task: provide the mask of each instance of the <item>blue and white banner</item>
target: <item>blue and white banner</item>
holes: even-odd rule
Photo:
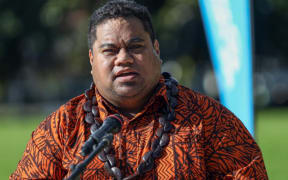
[[[199,0],[199,4],[201,11],[209,47],[210,53],[212,59],[220,96],[220,101],[237,116],[238,116],[253,136],[254,133],[253,97],[252,74],[252,60],[251,37],[250,5],[250,0]]]

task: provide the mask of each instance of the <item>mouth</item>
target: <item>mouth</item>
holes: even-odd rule
[[[138,75],[138,73],[134,72],[128,72],[126,73],[122,73],[118,75],[116,75],[116,79],[118,77],[122,77],[129,76]]]
[[[115,74],[115,79],[119,79],[121,81],[130,81],[137,77],[137,76],[140,74],[135,71],[128,70],[130,71],[125,70],[127,71],[120,71]]]

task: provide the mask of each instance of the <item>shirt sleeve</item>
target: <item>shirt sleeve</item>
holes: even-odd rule
[[[206,153],[206,163],[208,174],[209,179],[268,179],[261,151],[253,138],[240,120],[227,109],[221,105],[216,102],[212,101],[209,111],[214,111],[209,113],[214,115],[215,119],[213,118],[208,120],[207,122],[206,141],[205,145]]]
[[[11,175],[8,179],[63,179],[67,171],[63,168],[61,160],[62,154],[61,147],[63,143],[61,141],[61,134],[63,133],[63,129],[61,125],[62,120],[66,117],[61,108],[56,112],[49,116],[42,122],[40,124],[35,131],[33,131],[31,138],[28,143],[25,150],[21,160],[19,162],[16,170]]]

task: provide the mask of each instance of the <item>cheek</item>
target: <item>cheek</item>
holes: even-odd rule
[[[155,56],[154,53],[151,57],[150,55],[149,64],[149,69],[147,70],[153,71],[150,73],[156,73],[157,75],[158,71],[161,71],[161,60],[157,57],[159,56]]]
[[[102,82],[103,81],[109,77],[111,73],[112,69],[111,64],[108,63],[104,61],[95,61],[92,66],[93,74],[95,80],[98,81]]]
[[[138,63],[142,66],[145,67],[149,70],[150,69],[151,71],[151,68],[154,69],[160,65],[161,67],[161,62],[157,55],[152,52],[152,49],[151,51],[141,54],[134,56],[138,59]]]

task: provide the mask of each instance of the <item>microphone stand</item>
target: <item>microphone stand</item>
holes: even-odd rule
[[[97,145],[95,149],[93,147],[93,150],[85,160],[81,163],[80,163],[74,167],[72,172],[71,175],[65,180],[75,180],[79,175],[94,158],[96,154],[97,155],[100,152],[106,147],[111,144],[112,141],[113,143],[113,135],[112,133],[108,133],[108,134],[104,136],[102,140]]]

